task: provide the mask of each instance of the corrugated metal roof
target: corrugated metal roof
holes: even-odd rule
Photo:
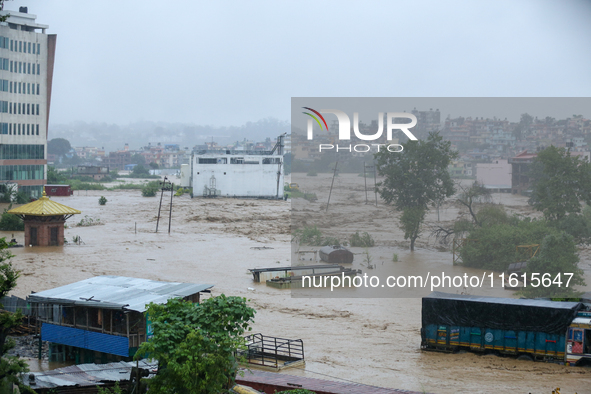
[[[69,207],[49,199],[46,195],[44,190],[42,197],[35,201],[25,205],[9,210],[8,213],[17,215],[38,216],[67,215],[81,214],[81,211]]]
[[[83,305],[114,309],[124,309],[142,312],[146,311],[146,305],[152,302],[160,304],[166,303],[168,299],[186,297],[211,288],[215,285],[208,284],[199,284],[172,282],[163,282],[145,279],[106,275],[88,279],[60,287],[28,295],[28,301],[34,303],[50,303]]]
[[[22,380],[24,384],[34,389],[41,389],[68,386],[93,386],[100,385],[104,382],[114,382],[124,380],[129,380],[132,367],[136,367],[136,361],[132,362],[123,362],[104,364],[83,364],[70,366],[49,371],[24,374]],[[157,362],[149,362],[145,360],[141,360],[138,367],[152,370],[157,367]],[[34,375],[34,384],[30,385],[29,375]]]

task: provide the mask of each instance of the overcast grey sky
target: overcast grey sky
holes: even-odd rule
[[[125,124],[141,120],[180,122],[220,126],[238,125],[268,117],[290,120],[290,97],[364,96],[403,97],[462,96],[591,96],[591,0],[429,1],[210,1],[180,0],[160,1],[18,0],[6,2],[5,10],[18,10],[19,6],[26,5],[39,22],[50,26],[48,33],[58,35],[51,113],[51,123],[64,123],[77,120]]]

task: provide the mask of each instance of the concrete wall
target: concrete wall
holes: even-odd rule
[[[502,186],[511,187],[511,166],[507,160],[496,160],[492,163],[476,163],[477,171],[477,181],[483,185],[492,186]]]
[[[283,198],[283,186],[284,182],[282,156],[228,155],[196,155],[193,159],[193,174],[192,181],[194,197],[203,195],[206,187],[211,187],[212,176],[215,178],[216,195],[227,197],[242,197]],[[231,159],[241,157],[248,161],[258,161],[258,164],[231,164]],[[199,163],[199,158],[218,159],[223,162],[225,158],[226,163],[210,164]],[[282,164],[262,164],[264,159],[280,160]],[[282,171],[278,183],[278,171]]]

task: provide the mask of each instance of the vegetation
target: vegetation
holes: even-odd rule
[[[156,181],[152,181],[147,183],[142,187],[142,196],[147,197],[152,197],[156,196],[156,194],[161,188],[160,182]]]
[[[312,170],[308,172],[307,175],[308,176],[316,176],[318,175],[317,171],[313,170]]]
[[[94,218],[90,217],[86,214],[76,225],[76,226],[81,227],[86,227],[91,226],[98,225],[102,224],[99,218]]]
[[[117,381],[112,389],[106,388],[99,386],[97,386],[97,394],[123,394],[123,390],[120,388],[119,383]]]
[[[293,232],[292,236],[294,241],[296,241],[303,245],[323,246],[334,245],[341,245],[340,240],[334,237],[324,236],[317,226],[309,227],[306,226],[302,229],[298,229]]]
[[[23,315],[19,309],[16,313],[5,312],[0,303],[0,380],[16,384],[23,390],[18,374],[28,372],[28,366],[25,361],[16,356],[11,356],[7,354],[10,349],[14,348],[15,344],[14,340],[8,338],[13,329],[21,324]],[[8,245],[5,238],[0,238],[0,298],[5,297],[16,287],[20,272],[14,269],[10,261],[13,256],[7,250]]]
[[[200,305],[177,299],[171,299],[165,304],[149,304],[147,312],[154,328],[154,337],[141,345],[135,356],[136,360],[145,357],[158,360],[159,366],[158,375],[146,380],[150,393],[158,394],[181,393],[206,394],[217,394],[223,392],[234,385],[234,381],[242,356],[240,351],[245,349],[244,332],[251,330],[250,325],[254,318],[255,310],[248,306],[246,298],[234,297],[222,295],[204,300]]]
[[[543,212],[544,216],[551,220],[560,220],[568,214],[577,214],[581,212],[581,200],[591,205],[591,163],[580,159],[576,156],[571,156],[568,150],[551,146],[538,153],[531,166],[530,175],[532,187],[532,192],[529,202],[536,210]]]
[[[368,233],[364,231],[361,235],[358,230],[357,232],[351,235],[349,239],[349,245],[353,247],[371,247],[375,245],[375,241],[372,236]]]
[[[581,293],[574,290],[572,286],[585,285],[583,270],[578,267],[579,258],[573,237],[563,232],[557,234],[550,234],[544,237],[540,247],[539,253],[528,262],[526,272],[531,279],[533,272],[542,277],[539,279],[545,281],[542,286],[534,287],[530,285],[524,288],[521,292],[524,296],[532,298],[539,297],[558,297],[565,298],[581,296]],[[567,288],[566,283],[570,278],[564,273],[574,273]],[[544,279],[545,275],[549,280]]]
[[[394,253],[392,259],[393,262],[398,262],[399,260],[398,254],[396,253]]]
[[[278,392],[274,393],[276,394],[316,394],[315,392],[305,389],[296,389],[292,390],[290,390]]]
[[[0,184],[0,202],[5,203],[11,203],[13,202],[17,204],[24,204],[30,202],[30,198],[27,193],[18,190],[16,186],[11,187],[5,184]]]
[[[24,223],[21,218],[16,215],[8,213],[8,210],[12,209],[12,204],[5,208],[1,216],[0,221],[0,231],[24,231]]]
[[[105,205],[107,203],[107,199],[103,196],[101,196],[98,201],[99,203],[99,205]]]
[[[47,142],[47,150],[48,154],[53,154],[59,156],[63,156],[70,152],[72,148],[70,142],[63,138],[56,138]]]
[[[134,177],[139,178],[143,177],[148,176],[150,175],[148,167],[147,169],[143,164],[139,164],[134,167],[132,173],[131,171],[130,177]]]
[[[429,206],[442,201],[447,197],[451,196],[455,191],[453,182],[447,169],[452,159],[456,158],[458,153],[451,151],[451,143],[442,139],[437,133],[430,133],[426,140],[414,141],[408,141],[403,144],[404,149],[403,153],[394,153],[383,151],[375,154],[379,175],[385,176],[385,180],[378,183],[377,189],[379,194],[386,203],[393,205],[396,210],[401,211],[400,225],[405,233],[405,239],[410,239],[410,250],[414,251],[415,240],[421,235],[423,221]]]

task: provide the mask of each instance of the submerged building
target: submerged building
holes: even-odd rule
[[[46,34],[47,25],[37,24],[35,15],[29,14],[27,7],[20,7],[18,11],[0,11],[0,16],[10,15],[5,22],[0,22],[0,181],[12,181],[18,184],[18,188],[36,199],[41,196],[46,176],[47,153],[46,146],[56,42],[57,36]]]
[[[180,298],[196,303],[200,303],[200,293],[209,292],[213,285],[203,284],[162,282],[144,279],[116,276],[99,276],[60,287],[31,294],[27,300],[31,307],[41,333],[41,340],[50,342],[50,361],[72,361],[76,363],[104,363],[120,361],[130,361],[141,343],[149,339],[153,333],[150,320],[144,313],[149,303],[165,304],[170,298]]]
[[[193,153],[190,164],[181,166],[181,186],[193,188],[193,196],[215,197],[219,196],[230,197],[264,198],[275,199],[283,198],[283,162],[284,134],[278,138],[274,148],[270,151],[256,150],[252,151],[242,150],[204,150]]]

